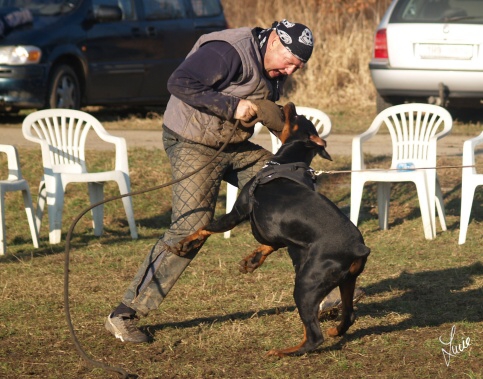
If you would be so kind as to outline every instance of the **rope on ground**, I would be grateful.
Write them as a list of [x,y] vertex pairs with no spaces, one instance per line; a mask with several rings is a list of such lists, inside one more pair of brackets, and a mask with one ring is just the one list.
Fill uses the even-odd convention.
[[99,361],[90,358],[82,347],[75,333],[71,317],[69,299],[69,269],[71,241],[74,229],[80,219],[93,208],[111,201],[116,200],[129,196],[135,196],[163,188],[179,182],[193,175],[213,162],[224,150],[228,145],[240,124],[240,120],[237,120],[231,133],[220,148],[206,164],[199,169],[191,172],[173,181],[143,190],[132,192],[107,198],[86,208],[79,213],[72,223],[69,229],[66,237],[65,250],[64,273],[64,306],[66,319],[71,337],[79,355],[90,365],[96,367],[109,371],[117,373],[124,379],[137,378],[137,375],[129,373],[121,367],[111,366]]

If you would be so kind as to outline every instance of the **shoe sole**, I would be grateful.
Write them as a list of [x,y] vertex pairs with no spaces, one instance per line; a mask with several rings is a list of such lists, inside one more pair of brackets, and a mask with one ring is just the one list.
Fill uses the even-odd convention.
[[119,339],[123,342],[126,342],[122,336],[122,335],[116,327],[112,322],[111,320],[111,316],[110,314],[107,318],[105,325],[106,330],[118,339]]
[[[339,314],[339,313],[342,309],[342,302],[338,303],[340,304],[334,305],[324,310],[319,310],[318,317],[319,321],[330,320],[332,320],[336,318]],[[362,298],[364,298],[366,294],[365,291],[361,290],[361,291],[355,298],[354,296],[353,303],[354,305],[358,303]]]

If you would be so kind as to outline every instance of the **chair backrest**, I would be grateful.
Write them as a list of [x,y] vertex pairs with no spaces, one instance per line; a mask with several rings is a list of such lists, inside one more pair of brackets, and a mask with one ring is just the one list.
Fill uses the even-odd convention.
[[318,109],[314,108],[300,106],[296,106],[296,111],[298,115],[303,115],[313,123],[321,138],[325,138],[328,137],[331,131],[331,121],[328,115],[322,111]]
[[[320,137],[324,139],[327,138],[331,131],[331,121],[328,115],[322,111],[315,108],[306,107],[300,106],[296,106],[296,114],[304,116],[313,123],[315,127],[318,132]],[[274,135],[271,132],[270,134],[272,142],[272,152],[275,153],[277,152],[281,145],[281,141]]]
[[21,173],[19,159],[17,150],[13,145],[8,145],[0,144],[0,152],[7,154],[8,176],[7,180],[10,181],[20,180],[23,179]]
[[475,150],[477,146],[483,144],[483,131],[477,136],[472,138],[465,141],[463,145],[463,157],[462,161],[463,169],[463,178],[467,176],[477,175],[477,171],[475,166],[476,162],[475,155]]
[[450,133],[452,128],[452,118],[449,112],[440,106],[420,103],[409,103],[390,107],[384,110],[376,116],[369,129],[360,136],[362,140],[369,136],[376,134],[381,126],[385,125],[390,133],[393,151],[391,168],[397,167],[398,163],[405,162],[409,162],[413,163],[415,167],[421,167],[428,164],[436,165],[436,147],[437,140]]
[[85,157],[85,151],[87,135],[92,128],[104,141],[109,135],[97,119],[89,114],[81,111],[68,109],[45,109],[30,114],[23,120],[22,131],[25,139],[41,144],[44,169],[50,169],[54,172],[83,173],[87,172]]

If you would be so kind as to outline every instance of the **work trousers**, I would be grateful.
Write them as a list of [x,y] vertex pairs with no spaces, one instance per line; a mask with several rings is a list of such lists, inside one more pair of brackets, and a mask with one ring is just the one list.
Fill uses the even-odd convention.
[[164,147],[170,161],[173,181],[188,173],[196,171],[194,175],[172,186],[172,215],[170,227],[151,249],[124,295],[122,302],[144,316],[150,311],[159,307],[171,288],[199,250],[190,252],[186,257],[180,257],[171,253],[166,249],[166,245],[172,246],[201,227],[205,226],[213,219],[216,202],[222,181],[224,180],[240,188],[254,176],[272,156],[270,152],[249,141],[238,144],[229,145],[217,158],[206,167],[202,167],[214,156],[217,150],[206,146],[177,139],[174,135],[165,130],[163,134]]

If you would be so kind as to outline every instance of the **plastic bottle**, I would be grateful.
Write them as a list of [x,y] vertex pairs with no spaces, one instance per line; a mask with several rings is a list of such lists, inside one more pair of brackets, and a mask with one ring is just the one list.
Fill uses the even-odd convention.
[[399,172],[410,171],[415,170],[415,166],[414,163],[410,162],[402,162],[397,164],[397,171]]

